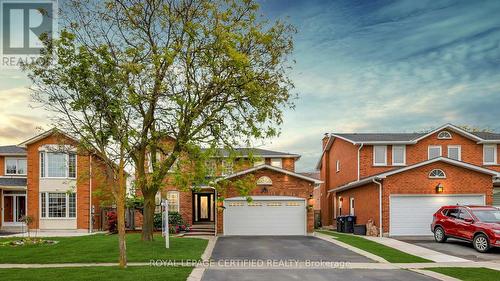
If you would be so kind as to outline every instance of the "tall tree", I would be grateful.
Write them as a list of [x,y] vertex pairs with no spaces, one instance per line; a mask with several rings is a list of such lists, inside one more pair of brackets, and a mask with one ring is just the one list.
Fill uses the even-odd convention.
[[[122,93],[112,92],[114,100],[118,100],[131,118],[119,130],[125,130],[128,141],[125,146],[125,155],[130,157],[136,177],[135,184],[144,197],[143,240],[152,240],[155,196],[163,184],[171,167],[181,154],[196,153],[195,147],[206,146],[212,147],[221,146],[230,148],[239,143],[277,135],[282,121],[284,108],[293,107],[293,96],[289,93],[293,86],[286,73],[293,63],[288,60],[293,48],[292,36],[295,31],[293,27],[280,21],[270,22],[259,15],[259,6],[252,0],[152,0],[80,1],[72,0],[63,7],[64,27],[61,37],[52,47],[55,59],[47,62],[59,70],[56,74],[60,82],[50,84],[57,90],[86,91],[90,96],[93,91],[108,87],[107,83],[112,83],[114,89]],[[53,73],[48,73],[46,66],[37,66],[37,76],[45,76],[49,81],[39,80],[43,84],[52,80]],[[75,76],[92,86],[85,89],[74,90],[73,80]],[[75,60],[62,63],[59,57],[67,52],[74,52]],[[88,68],[96,71],[92,74],[69,72],[69,68]],[[76,107],[73,110],[78,117],[85,108]],[[169,137],[175,140],[171,145],[165,145],[163,141]],[[42,96],[42,103],[52,103],[50,99]],[[103,81],[99,75],[103,75],[111,81]],[[100,101],[89,98],[91,103]]]

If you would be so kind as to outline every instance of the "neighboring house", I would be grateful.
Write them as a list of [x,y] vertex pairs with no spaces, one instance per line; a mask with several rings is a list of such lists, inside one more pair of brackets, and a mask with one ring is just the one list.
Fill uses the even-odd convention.
[[[101,189],[105,190],[110,187],[106,183],[108,179],[104,173],[105,169],[100,161],[88,154],[77,152],[75,140],[53,129],[45,132],[27,140],[18,145],[0,146],[0,200],[1,210],[0,229],[9,231],[20,231],[26,229],[21,219],[26,215],[32,218],[31,228],[42,230],[75,230],[88,231],[99,226],[99,207],[100,199],[92,192]],[[94,214],[94,224],[91,225],[92,210]]]
[[320,171],[320,178],[325,182],[321,186],[321,208],[323,225],[332,225],[335,218],[340,215],[356,215],[358,224],[364,224],[372,218],[384,235],[396,236],[401,235],[431,235],[430,225],[433,213],[442,205],[458,204],[487,205],[500,203],[500,184],[499,180],[500,162],[498,152],[500,141],[500,134],[480,132],[468,132],[451,124],[447,124],[428,133],[378,133],[328,134],[323,139],[323,152],[317,167]]
[[[220,195],[213,187],[207,186],[194,188],[188,191],[179,189],[170,184],[166,184],[162,191],[162,197],[169,200],[169,210],[179,212],[187,223],[203,230],[211,230],[212,234],[235,235],[305,235],[313,231],[313,210],[309,206],[312,200],[313,189],[322,182],[318,179],[295,172],[295,162],[299,159],[300,155],[253,148],[238,148],[235,155],[229,156],[227,151],[220,149],[209,163],[214,181],[229,180],[229,187]],[[255,187],[249,194],[253,200],[249,202],[237,192],[232,183],[236,180],[251,174],[255,182]],[[220,198],[222,202],[218,203],[216,198]]]

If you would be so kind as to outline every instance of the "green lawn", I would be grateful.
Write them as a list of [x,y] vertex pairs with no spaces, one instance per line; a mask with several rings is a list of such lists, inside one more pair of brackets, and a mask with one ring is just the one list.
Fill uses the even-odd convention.
[[426,268],[425,270],[433,271],[456,278],[461,280],[468,281],[494,281],[499,280],[499,276],[500,272],[492,269],[484,268],[452,268],[454,267],[441,268]]
[[84,280],[116,280],[123,281],[130,280],[134,281],[141,280],[156,280],[185,281],[193,269],[190,267],[156,267],[142,266],[140,267],[129,267],[125,269],[121,269],[117,267],[88,267],[66,268],[46,268],[24,269],[0,269],[0,275],[2,280],[16,281],[33,280],[45,280],[49,281],[56,280],[71,280],[75,281]]
[[[10,246],[0,246],[0,263],[78,263],[117,262],[118,258],[118,235],[110,235],[101,234],[97,235],[74,237],[68,237],[46,238],[60,242],[54,245],[43,245],[14,247]],[[170,238],[170,249],[165,249],[164,239],[160,236],[155,236],[154,242],[144,242],[140,240],[140,234],[127,234],[127,254],[129,262],[147,262],[151,259],[176,260],[183,260],[187,259],[196,260],[200,258],[208,243],[206,239],[188,238]],[[6,239],[0,239],[0,242],[8,240]]]
[[432,262],[432,261],[416,256],[409,254],[403,252],[395,249],[366,239],[360,236],[351,235],[330,231],[317,231],[317,232],[325,234],[336,237],[336,241],[337,240],[350,245],[381,257],[391,263],[421,263]]

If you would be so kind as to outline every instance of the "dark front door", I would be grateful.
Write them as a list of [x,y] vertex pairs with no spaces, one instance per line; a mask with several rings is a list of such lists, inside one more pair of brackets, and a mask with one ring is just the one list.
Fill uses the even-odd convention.
[[197,213],[198,221],[210,221],[211,219],[211,208],[212,204],[210,194],[198,194],[198,200],[197,204],[198,208],[197,209]]

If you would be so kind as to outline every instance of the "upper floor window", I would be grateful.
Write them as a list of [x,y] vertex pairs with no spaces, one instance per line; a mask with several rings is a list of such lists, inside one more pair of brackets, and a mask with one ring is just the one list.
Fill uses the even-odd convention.
[[406,146],[402,145],[396,145],[392,146],[392,157],[393,165],[405,165],[406,163]]
[[271,166],[278,167],[278,168],[282,168],[282,159],[280,158],[271,158]]
[[448,151],[446,152],[448,152],[447,156],[448,158],[456,160],[461,161],[461,146],[459,145],[451,145],[447,147]]
[[230,161],[226,160],[222,160],[222,176],[226,176],[232,174],[233,172],[233,163]]
[[436,169],[432,170],[429,174],[429,178],[446,178],[446,176],[443,170],[439,169]]
[[207,168],[207,175],[210,176],[214,176],[216,175],[216,171],[217,167],[216,162],[215,160],[209,160],[206,162]]
[[374,159],[373,162],[375,166],[383,166],[387,165],[387,146],[374,146],[373,148],[374,150],[373,155]]
[[337,160],[336,163],[336,172],[340,172],[340,160]]
[[438,136],[438,139],[452,139],[451,133],[447,131],[442,131],[438,134],[437,138]]
[[432,159],[434,158],[441,157],[442,155],[442,150],[441,146],[429,146],[428,149],[428,159]]
[[50,178],[76,178],[76,154],[72,153],[48,152],[40,152],[40,176]]
[[26,175],[27,171],[27,162],[26,158],[6,158],[5,161],[5,174],[8,175]]
[[265,159],[261,158],[257,158],[259,159],[255,159],[254,162],[254,167],[258,166],[266,164],[265,163]]
[[484,164],[497,164],[497,145],[495,144],[493,145],[483,145],[483,160]]

